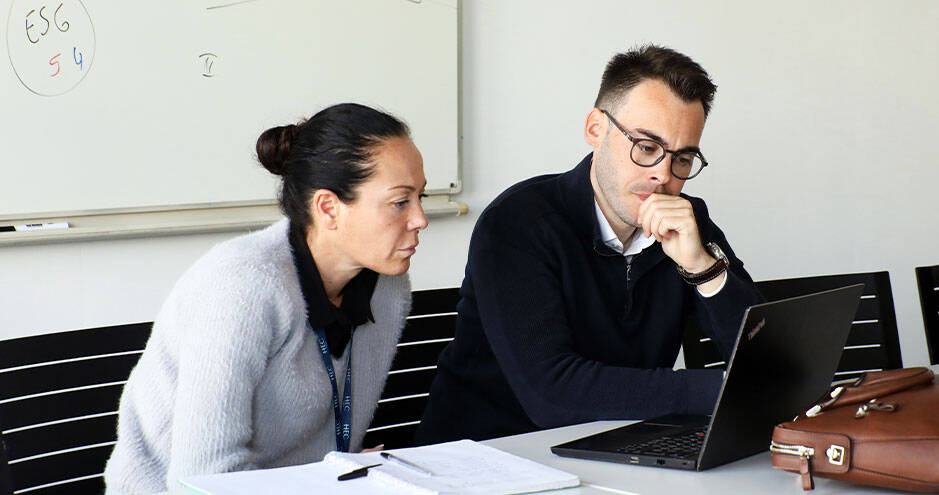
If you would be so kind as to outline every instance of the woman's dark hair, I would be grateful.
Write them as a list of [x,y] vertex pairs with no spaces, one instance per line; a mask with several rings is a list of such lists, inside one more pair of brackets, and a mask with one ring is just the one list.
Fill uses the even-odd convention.
[[331,190],[343,203],[355,201],[357,187],[371,176],[374,166],[370,161],[380,144],[389,138],[409,136],[409,130],[406,124],[391,115],[360,104],[344,103],[326,108],[301,123],[275,127],[262,132],[255,148],[259,162],[271,173],[282,176],[283,183],[279,199],[282,210],[295,225],[306,227],[311,223],[309,200],[317,189]]
[[701,101],[705,116],[709,113],[717,87],[703,68],[689,57],[671,49],[649,44],[616,55],[609,61],[603,74],[600,88],[594,107],[614,112],[626,93],[645,79],[657,79],[665,82],[674,93],[686,102]]

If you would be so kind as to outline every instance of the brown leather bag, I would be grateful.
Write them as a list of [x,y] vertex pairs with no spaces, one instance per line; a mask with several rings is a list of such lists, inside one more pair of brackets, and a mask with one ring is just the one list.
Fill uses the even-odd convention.
[[868,373],[851,383],[836,384],[825,398],[802,413],[793,420],[775,427],[770,448],[773,467],[802,474],[803,490],[814,488],[813,475],[857,483],[908,491],[925,492],[939,491],[939,385],[934,380],[934,372],[924,367],[887,371]]

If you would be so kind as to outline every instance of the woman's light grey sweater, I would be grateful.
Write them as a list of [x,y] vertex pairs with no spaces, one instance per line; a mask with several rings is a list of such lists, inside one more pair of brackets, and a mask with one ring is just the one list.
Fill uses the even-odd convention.
[[[336,447],[332,390],[313,331],[310,327],[288,238],[288,222],[284,220],[266,229],[219,244],[195,263],[178,281],[160,311],[145,350],[124,389],[119,408],[118,440],[105,471],[107,494],[154,493],[174,488],[180,476],[285,466],[318,461]],[[406,275],[391,277],[380,275],[370,303],[375,322],[359,326],[341,358],[333,360],[341,396],[347,357],[351,347],[353,404],[351,449],[358,450],[375,409],[410,307],[410,284]]]

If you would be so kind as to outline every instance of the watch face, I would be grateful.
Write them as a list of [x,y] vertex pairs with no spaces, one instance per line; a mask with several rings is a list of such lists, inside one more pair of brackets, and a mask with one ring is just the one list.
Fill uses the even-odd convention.
[[728,263],[727,257],[717,243],[711,242],[707,244],[708,251],[709,250],[713,256],[719,259],[725,261],[723,262]]

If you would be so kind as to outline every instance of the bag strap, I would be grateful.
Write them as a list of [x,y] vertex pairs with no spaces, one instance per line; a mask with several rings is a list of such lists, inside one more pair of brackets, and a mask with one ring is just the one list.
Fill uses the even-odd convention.
[[864,402],[912,388],[932,383],[935,374],[928,367],[913,367],[894,370],[865,373],[853,382],[837,385],[831,388],[827,398],[821,401],[812,407],[806,412],[806,416],[811,417],[816,415],[825,410]]

